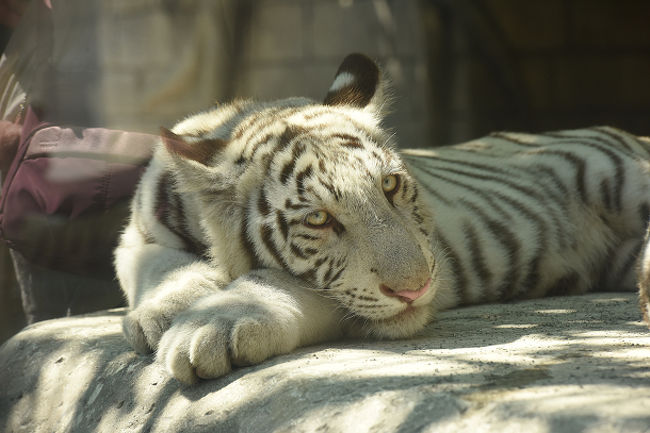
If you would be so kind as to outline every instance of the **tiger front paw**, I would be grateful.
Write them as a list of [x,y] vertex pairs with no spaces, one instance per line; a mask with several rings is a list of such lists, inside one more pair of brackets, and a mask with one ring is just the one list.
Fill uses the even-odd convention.
[[275,298],[272,302],[256,297],[241,296],[225,292],[203,299],[177,317],[162,338],[157,351],[157,358],[176,379],[189,384],[194,383],[200,378],[207,379],[219,377],[231,371],[233,366],[245,366],[259,363],[272,356],[290,352],[298,346],[299,340],[297,317],[290,304],[284,305]]

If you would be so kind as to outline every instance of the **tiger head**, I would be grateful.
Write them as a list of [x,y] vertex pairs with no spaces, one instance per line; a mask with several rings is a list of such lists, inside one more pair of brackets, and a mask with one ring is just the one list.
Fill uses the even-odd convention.
[[309,283],[319,293],[336,299],[365,333],[381,337],[396,338],[411,335],[428,322],[437,285],[437,261],[431,243],[432,219],[418,192],[418,186],[390,142],[390,137],[380,124],[385,105],[383,76],[377,65],[365,56],[353,53],[343,61],[322,105],[307,99],[295,98],[268,103],[237,101],[188,118],[171,131],[163,130],[163,140],[166,149],[180,173],[180,188],[200,198],[203,228],[208,238],[214,263],[227,266],[233,278],[259,267],[281,268]]

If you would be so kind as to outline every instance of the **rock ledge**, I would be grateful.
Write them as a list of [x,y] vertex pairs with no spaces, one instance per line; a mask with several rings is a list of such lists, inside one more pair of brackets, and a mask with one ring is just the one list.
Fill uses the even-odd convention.
[[132,352],[120,333],[121,310],[42,322],[23,330],[0,347],[0,430],[10,433],[31,432],[415,432],[647,432],[650,428],[650,333],[640,320],[636,298],[633,294],[603,293],[576,297],[554,298],[503,305],[488,305],[445,312],[416,339],[387,342],[348,342],[304,348],[253,367],[239,369],[225,377],[188,388],[169,378],[159,365]]

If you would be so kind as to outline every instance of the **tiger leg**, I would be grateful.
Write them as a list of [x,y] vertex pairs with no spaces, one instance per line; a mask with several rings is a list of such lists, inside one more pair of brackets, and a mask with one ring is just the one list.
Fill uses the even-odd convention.
[[649,224],[645,239],[645,243],[639,259],[637,270],[638,272],[639,298],[640,306],[646,323],[650,328],[650,224]]
[[287,353],[298,347],[338,338],[344,333],[343,316],[333,300],[320,296],[302,281],[281,270],[262,269],[253,271],[235,280],[222,291],[203,297],[175,318],[169,330],[163,335],[157,350],[157,358],[175,378],[185,383],[194,383],[200,378],[208,379],[221,376],[229,372],[233,366],[241,366],[255,364],[275,355]]
[[190,253],[153,244],[127,245],[123,243],[116,251],[116,269],[118,278],[127,298],[131,310],[123,320],[123,333],[130,344],[138,353],[149,353],[156,349],[160,339],[170,326],[174,318],[200,298],[214,292],[227,283],[225,276],[217,269]]

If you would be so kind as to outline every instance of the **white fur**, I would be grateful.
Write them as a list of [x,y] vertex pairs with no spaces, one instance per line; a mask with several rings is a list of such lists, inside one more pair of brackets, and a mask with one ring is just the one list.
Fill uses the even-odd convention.
[[331,86],[329,90],[331,92],[335,92],[341,89],[354,83],[355,81],[355,76],[348,72],[342,72],[336,76],[335,80]]

